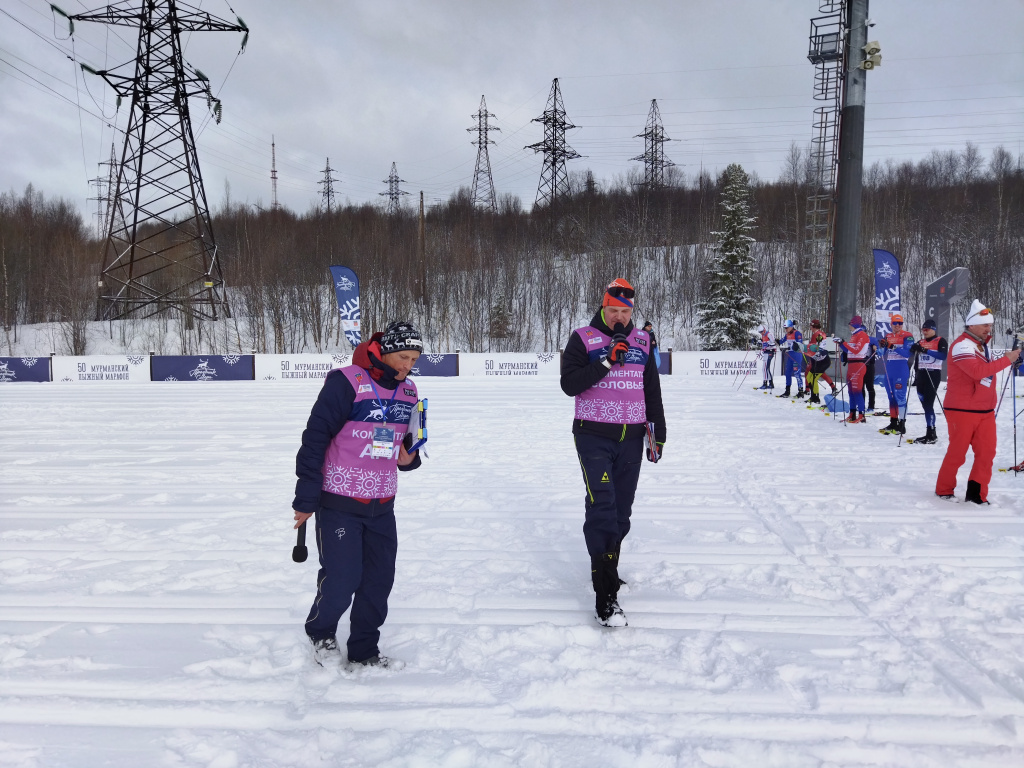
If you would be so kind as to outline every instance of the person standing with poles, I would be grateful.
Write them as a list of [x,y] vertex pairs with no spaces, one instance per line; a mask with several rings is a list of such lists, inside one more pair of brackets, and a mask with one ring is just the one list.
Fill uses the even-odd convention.
[[[813,375],[817,374],[817,380],[815,381],[812,396],[817,396],[817,381],[823,381],[829,385],[833,397],[836,393],[837,389],[834,382],[828,374],[828,365],[823,370],[815,371],[813,361],[813,356],[807,366],[807,380],[806,387],[809,392],[812,386],[811,380]],[[824,351],[824,348],[820,346],[822,341],[824,341],[828,338],[821,328],[821,322],[817,319],[812,319],[810,326],[811,330],[809,334],[808,348],[812,345],[816,346],[817,350]],[[827,350],[824,355],[828,357]]]
[[313,661],[322,666],[340,656],[336,635],[339,621],[351,603],[347,656],[351,664],[386,667],[395,663],[378,651],[379,631],[387,616],[387,602],[394,581],[398,541],[394,508],[398,471],[410,471],[420,467],[419,451],[407,452],[413,445],[408,423],[419,399],[416,385],[407,378],[423,348],[420,335],[410,323],[395,322],[355,348],[352,365],[329,372],[311,412],[296,460],[297,483],[293,508],[296,529],[314,516],[320,567],[317,579],[317,593],[304,626],[313,648]]
[[865,411],[863,389],[866,370],[866,363],[873,355],[871,340],[863,324],[861,316],[856,315],[851,318],[850,325],[852,335],[848,342],[838,337],[833,338],[840,352],[842,361],[848,363],[847,379],[850,395],[850,415],[845,421],[852,424],[865,422]]
[[995,375],[1019,361],[1021,349],[1010,350],[1001,358],[993,360],[987,343],[991,340],[994,321],[993,313],[979,301],[974,299],[965,321],[965,330],[949,348],[947,389],[943,408],[949,433],[949,444],[936,481],[935,494],[942,499],[953,501],[958,469],[965,463],[967,448],[973,449],[974,458],[964,500],[977,504],[988,504],[987,495],[997,443],[995,410],[997,402]]
[[647,332],[635,328],[632,322],[634,287],[620,277],[606,287],[601,308],[588,325],[573,331],[562,354],[560,384],[563,393],[576,399],[572,430],[586,488],[583,532],[591,562],[591,576],[595,597],[595,612],[598,623],[607,627],[624,627],[629,623],[617,599],[620,582],[618,568],[622,542],[630,530],[630,518],[644,452],[644,438],[652,424],[654,437],[648,461],[660,460],[666,439],[666,425],[661,393],[660,380]]
[[756,389],[767,391],[773,390],[774,386],[772,371],[773,359],[774,361],[776,342],[774,336],[765,324],[760,324],[756,330],[760,335],[761,350],[760,355],[763,377],[763,382],[762,386]]
[[794,320],[785,320],[785,334],[778,346],[785,351],[784,355],[786,387],[784,393],[778,397],[783,398],[790,397],[791,380],[795,379],[798,387],[797,398],[804,398],[803,369],[802,334],[797,328]]
[[890,423],[879,431],[884,434],[905,434],[905,424],[908,398],[909,360],[914,340],[912,334],[904,329],[904,317],[900,314],[894,314],[889,318],[893,330],[878,342],[878,346],[885,350],[886,391],[889,402]]
[[911,349],[915,356],[913,365],[916,390],[924,410],[926,422],[926,434],[922,437],[912,440],[913,444],[932,444],[937,442],[935,404],[941,379],[941,371],[948,354],[948,342],[937,334],[937,327],[935,321],[929,318],[921,325],[922,339],[914,344]]

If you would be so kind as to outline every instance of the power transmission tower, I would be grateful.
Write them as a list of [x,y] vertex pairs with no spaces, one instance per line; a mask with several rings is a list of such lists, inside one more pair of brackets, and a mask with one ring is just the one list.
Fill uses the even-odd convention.
[[569,190],[567,173],[565,165],[566,161],[581,158],[577,152],[566,145],[565,135],[566,131],[578,127],[568,122],[560,90],[558,78],[554,78],[546,107],[541,117],[532,120],[544,124],[544,139],[540,142],[524,147],[544,154],[542,170],[534,205],[552,204],[558,198],[567,194]]
[[277,210],[279,206],[277,191],[276,151],[275,137],[272,134],[272,156],[271,179],[272,190],[271,203],[271,210]]
[[388,179],[384,180],[388,185],[387,191],[379,193],[379,195],[388,197],[387,212],[390,216],[398,213],[400,209],[400,197],[411,193],[399,189],[399,183],[405,183],[405,180],[399,178],[396,168],[396,163],[393,162]]
[[471,116],[477,121],[476,126],[466,129],[469,133],[475,131],[477,135],[477,140],[470,143],[478,147],[477,157],[472,186],[472,204],[496,212],[497,210],[496,198],[487,144],[496,143],[488,138],[489,131],[500,131],[500,128],[490,126],[488,119],[497,116],[487,111],[484,95],[482,95],[478,113]]
[[[231,31],[244,33],[242,51],[249,32],[241,18],[231,24],[180,0],[123,0],[93,11],[67,17],[72,22],[90,21],[139,29],[136,59],[108,70],[97,71],[83,64],[82,69],[103,78],[121,98],[129,98],[131,107],[117,176],[99,286],[104,318],[146,317],[172,308],[187,317],[217,319],[219,306],[228,311],[222,292],[223,279],[193,135],[188,98],[202,95],[219,123],[222,104],[212,93],[208,77],[182,59],[181,32]],[[123,72],[134,64],[134,73]]]
[[630,159],[644,162],[644,180],[643,185],[650,190],[661,188],[665,186],[664,175],[665,169],[676,165],[665,158],[663,145],[672,139],[665,136],[662,120],[656,99],[652,99],[645,131],[633,138],[643,138],[645,142],[645,150],[643,154]]
[[318,186],[322,187],[321,193],[325,210],[330,215],[333,211],[335,194],[333,184],[339,180],[331,176],[334,170],[329,166],[329,156],[326,160],[326,165],[323,174],[324,177],[322,181],[318,182]]

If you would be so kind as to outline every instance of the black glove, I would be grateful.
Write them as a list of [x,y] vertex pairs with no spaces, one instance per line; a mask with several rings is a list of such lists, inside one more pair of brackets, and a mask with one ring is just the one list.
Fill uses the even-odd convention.
[[911,347],[910,350],[911,353],[920,353],[922,350],[922,346],[921,348],[920,344],[915,342]]

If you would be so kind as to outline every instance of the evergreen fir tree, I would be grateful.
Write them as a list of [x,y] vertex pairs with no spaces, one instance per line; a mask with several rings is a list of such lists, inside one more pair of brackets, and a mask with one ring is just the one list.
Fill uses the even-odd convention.
[[754,282],[754,263],[750,248],[755,239],[750,236],[756,218],[750,217],[749,202],[750,194],[749,177],[739,164],[730,164],[724,174],[724,186],[721,197],[722,213],[722,230],[713,233],[717,238],[713,260],[709,266],[708,293],[699,306],[697,332],[704,350],[742,349],[748,347],[750,330],[758,324],[759,305],[751,294]]

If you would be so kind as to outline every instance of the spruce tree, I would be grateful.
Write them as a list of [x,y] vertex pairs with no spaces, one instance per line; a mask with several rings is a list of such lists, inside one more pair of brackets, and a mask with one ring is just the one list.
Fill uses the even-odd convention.
[[749,178],[740,165],[731,163],[723,174],[724,185],[721,197],[722,217],[721,230],[712,233],[717,239],[713,258],[708,269],[708,293],[699,306],[697,331],[703,351],[747,348],[751,329],[757,324],[759,312],[758,302],[751,295],[754,282],[754,264],[751,249],[754,238],[749,235],[756,219],[750,216],[750,193]]

